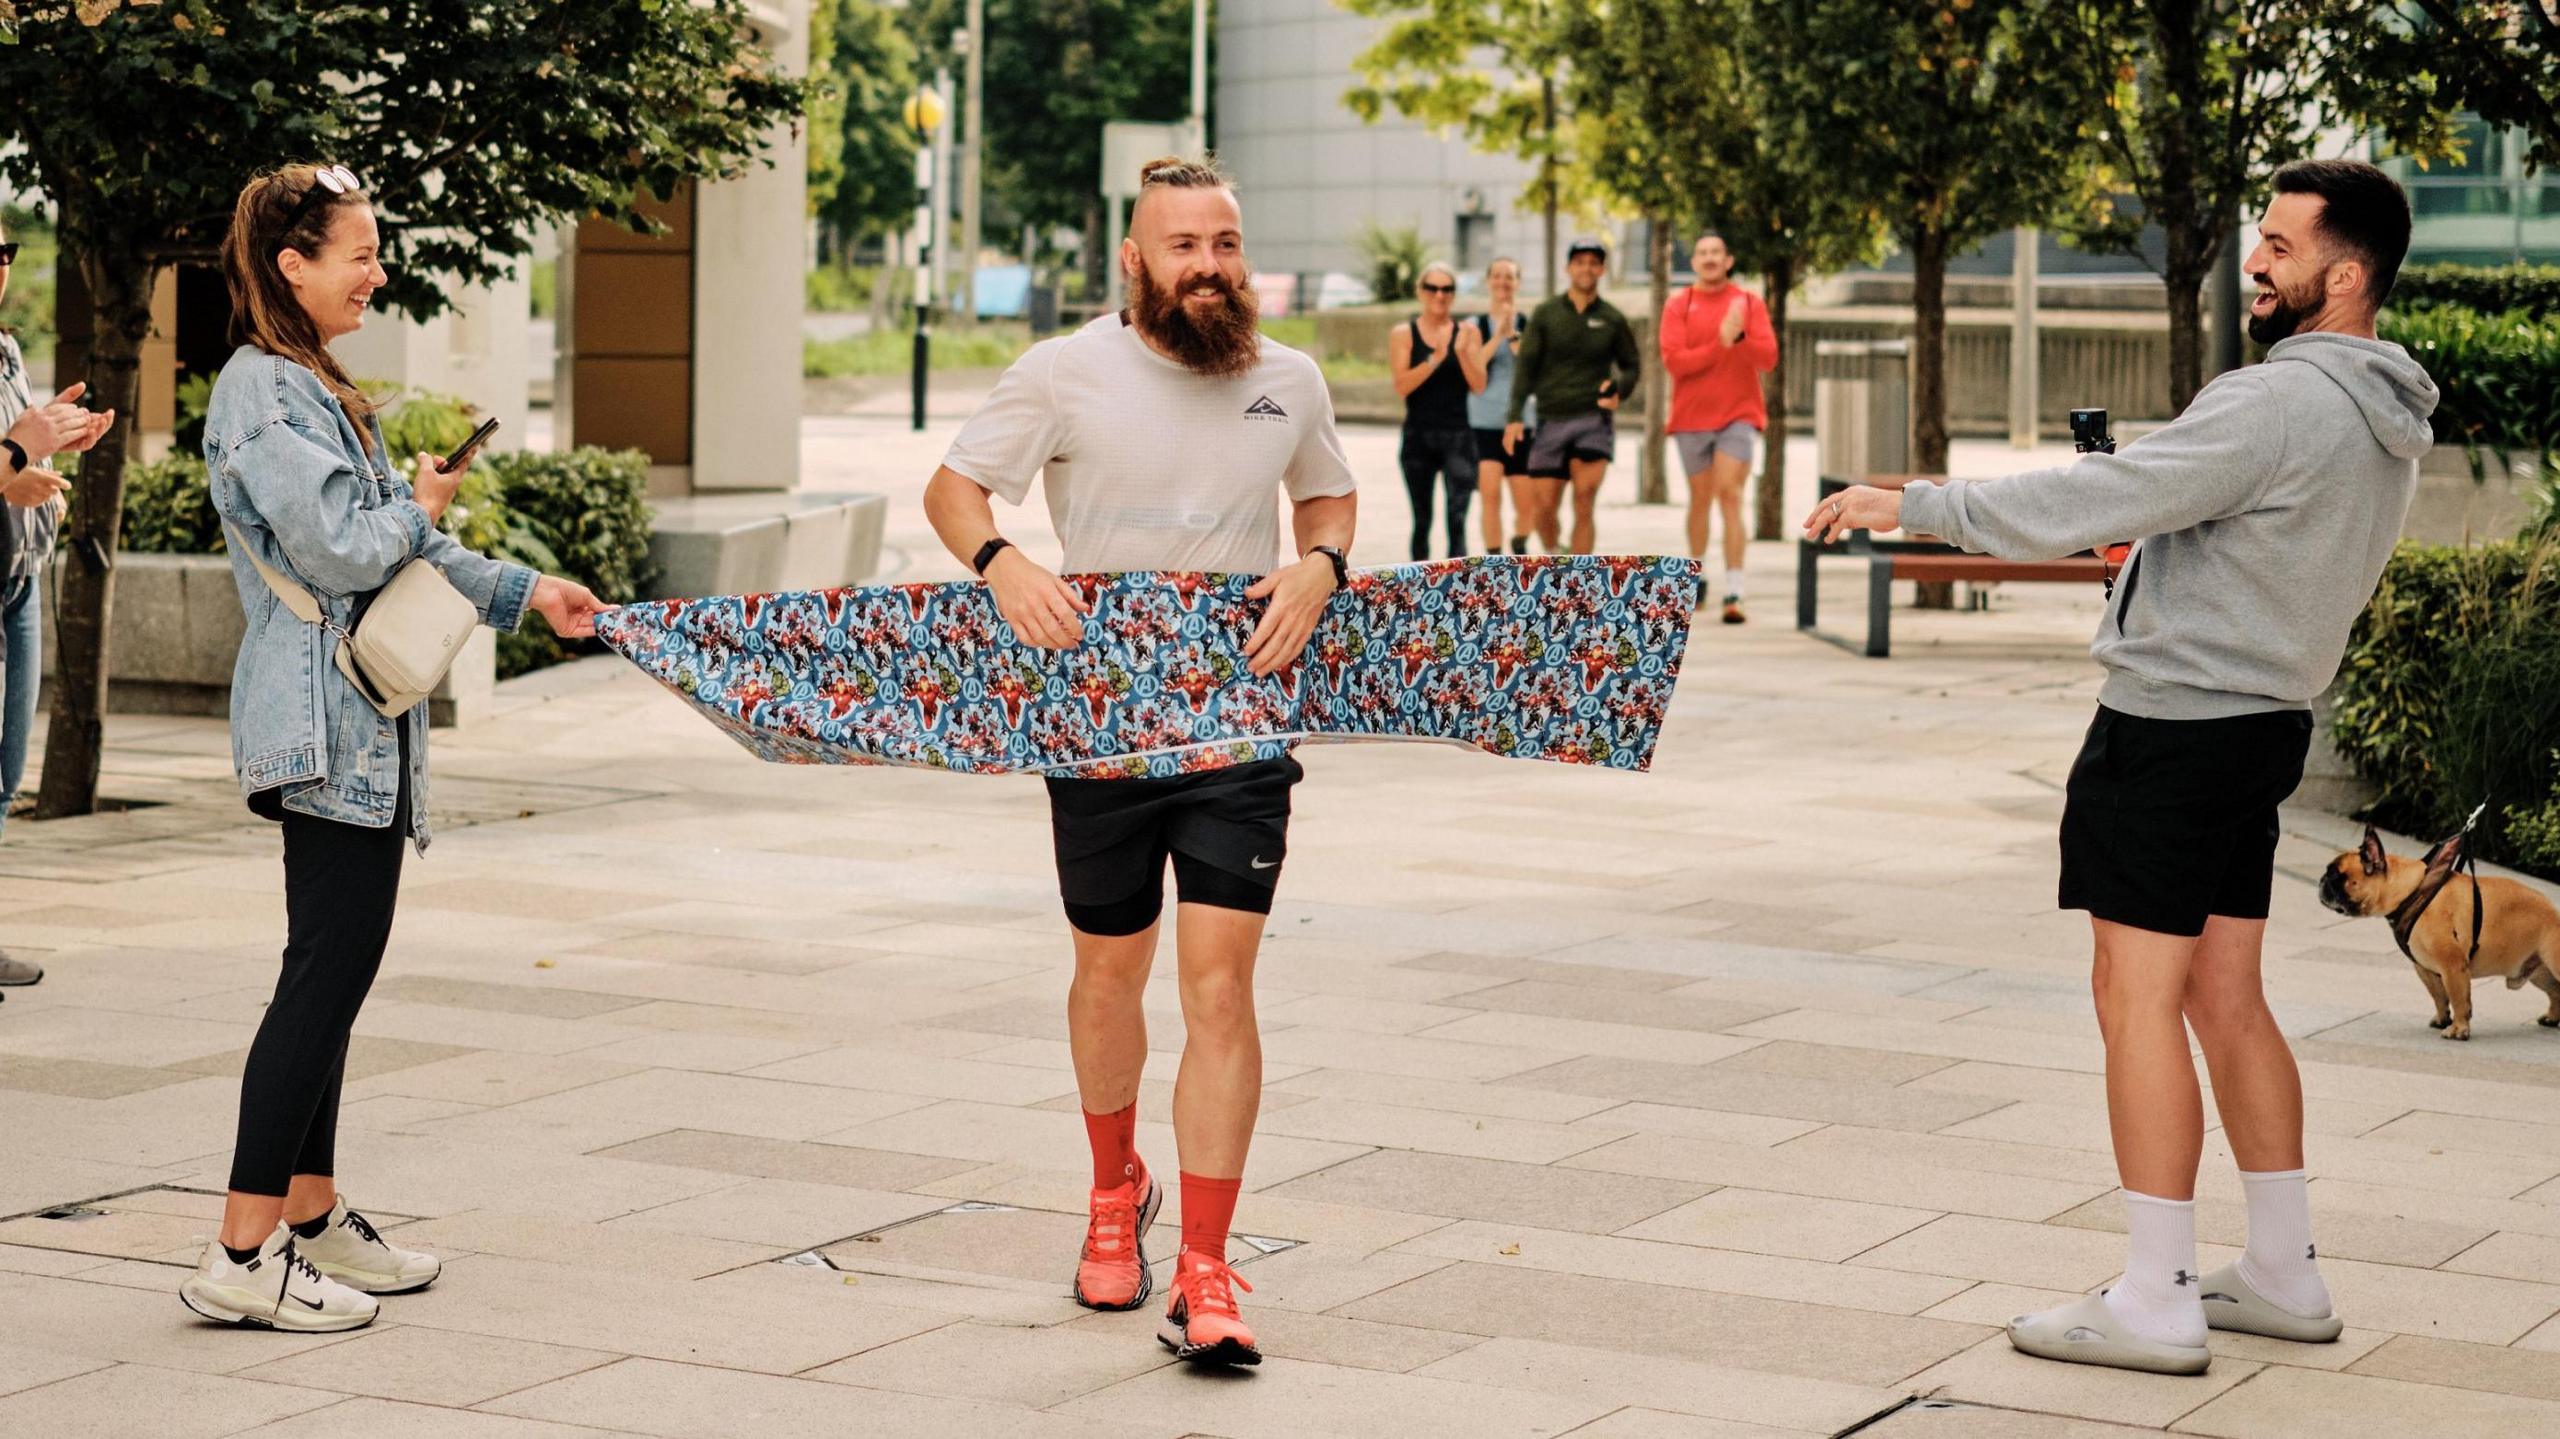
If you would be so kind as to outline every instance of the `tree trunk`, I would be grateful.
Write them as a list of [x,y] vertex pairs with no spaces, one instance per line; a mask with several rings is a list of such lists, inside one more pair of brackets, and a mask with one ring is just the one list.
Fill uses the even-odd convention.
[[1648,218],[1649,303],[1652,320],[1651,342],[1640,346],[1641,377],[1644,399],[1645,430],[1639,465],[1639,503],[1660,504],[1669,501],[1664,447],[1671,399],[1669,377],[1662,363],[1659,339],[1668,298],[1671,263],[1671,232],[1668,217],[1657,214]]
[[1773,260],[1767,268],[1765,301],[1779,346],[1776,362],[1763,381],[1768,423],[1764,438],[1764,461],[1755,497],[1754,537],[1765,542],[1784,539],[1785,512],[1786,450],[1788,432],[1786,316],[1795,267],[1792,257]]
[[[113,568],[93,574],[79,556],[92,549],[113,556],[118,548],[123,471],[138,430],[136,415],[140,351],[150,329],[151,265],[139,254],[117,252],[77,256],[94,306],[94,332],[86,379],[97,408],[113,408],[118,420],[83,458],[68,518],[71,552],[55,560],[60,567],[57,668],[36,818],[49,819],[96,812],[109,670],[108,636],[114,585]],[[66,235],[84,228],[66,223]]]
[[1541,180],[1543,191],[1544,259],[1544,294],[1559,294],[1559,216],[1554,149],[1556,126],[1555,82],[1551,74],[1541,80],[1543,151],[1541,158]]
[[2171,228],[2167,235],[2167,253],[2163,270],[2168,318],[2170,406],[2172,416],[2182,413],[2203,383],[2202,287],[2215,257],[2213,243],[2181,228]]
[[[1910,357],[1912,380],[1912,472],[1924,474],[1947,473],[1949,445],[1946,417],[1946,338],[1944,288],[1948,246],[1944,230],[1928,225],[1914,239],[1914,323]],[[1924,581],[1917,584],[1917,606],[1928,610],[1953,608],[1953,582]]]

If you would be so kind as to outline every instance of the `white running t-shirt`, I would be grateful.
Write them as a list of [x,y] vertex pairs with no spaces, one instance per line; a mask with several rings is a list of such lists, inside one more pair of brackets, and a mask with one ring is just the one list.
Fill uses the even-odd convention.
[[1354,493],[1356,485],[1336,431],[1330,395],[1312,358],[1264,338],[1259,363],[1239,377],[1205,377],[1155,353],[1116,313],[1034,346],[1005,371],[991,397],[966,423],[942,463],[1010,503],[1020,505],[1045,467],[1047,500],[1069,574],[1156,570],[1266,574],[1282,557],[1277,491],[1299,501]]

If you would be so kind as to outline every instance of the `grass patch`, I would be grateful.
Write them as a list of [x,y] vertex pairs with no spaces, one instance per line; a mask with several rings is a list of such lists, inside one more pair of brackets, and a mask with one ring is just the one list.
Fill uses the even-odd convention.
[[[900,327],[826,341],[804,340],[804,376],[811,378],[901,375],[912,369],[912,330]],[[1026,326],[1018,325],[983,325],[970,331],[938,326],[931,335],[931,370],[1000,369],[1011,364],[1032,343]]]

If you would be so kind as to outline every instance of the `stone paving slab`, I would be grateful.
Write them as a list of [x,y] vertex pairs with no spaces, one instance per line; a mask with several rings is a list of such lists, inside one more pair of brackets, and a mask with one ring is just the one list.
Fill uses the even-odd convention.
[[[238,1334],[191,1321],[170,1293],[219,1214],[241,1058],[272,983],[281,916],[276,833],[240,810],[218,721],[115,717],[106,789],[156,807],[10,830],[0,850],[0,939],[53,971],[0,1012],[0,1433],[524,1439],[841,1432],[933,1436],[1561,1435],[1629,1439],[1833,1434],[1870,1419],[1883,1439],[2560,1433],[2560,1041],[2490,994],[2472,1044],[2444,1045],[2384,928],[2320,910],[2311,883],[2354,827],[2290,812],[2268,941],[2268,988],[2304,1055],[2315,1210],[2348,1335],[2321,1348],[2217,1334],[2211,1375],[2178,1381],[2037,1364],[2006,1349],[2005,1318],[2111,1281],[2122,1231],[2086,986],[2086,922],[2050,909],[2059,788],[2096,688],[2083,652],[2097,597],[2054,585],[2000,590],[1988,612],[1898,614],[1896,658],[1870,663],[1790,632],[1791,550],[1753,552],[1754,622],[1700,630],[1653,775],[1604,774],[1420,748],[1309,748],[1291,858],[1259,967],[1267,1092],[1237,1222],[1239,1267],[1271,1360],[1252,1375],[1200,1376],[1168,1363],[1149,1313],[1088,1314],[1065,1297],[1088,1175],[1062,1015],[1068,953],[1037,786],[927,774],[761,766],[610,657],[508,685],[485,724],[436,738],[438,844],[408,871],[400,928],[351,1050],[340,1168],[353,1199],[451,1267],[360,1336]],[[914,436],[886,412],[810,422],[814,482],[891,493],[887,554],[901,577],[952,578],[914,503],[950,424]],[[1140,1147],[1171,1174],[1170,1085],[1184,1030],[1171,960],[1152,977]],[[1372,504],[1355,563],[1402,557],[1391,433],[1346,435]],[[2242,1239],[2240,1196],[2218,1129],[2208,1134],[2198,1217],[2208,1263]],[[1603,537],[1633,550],[1669,543],[1678,513],[1623,503],[1603,503]],[[1003,518],[1036,558],[1055,554],[1037,506]],[[1825,621],[1854,627],[1858,592],[1842,576]],[[1960,464],[2008,467],[2008,451],[1960,446]]]

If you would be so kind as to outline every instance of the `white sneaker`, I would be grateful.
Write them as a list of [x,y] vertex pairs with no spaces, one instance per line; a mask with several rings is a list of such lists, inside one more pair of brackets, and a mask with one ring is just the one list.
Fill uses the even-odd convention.
[[340,1196],[328,1217],[328,1226],[320,1235],[296,1241],[300,1253],[321,1273],[350,1288],[371,1295],[399,1295],[424,1289],[440,1275],[441,1261],[432,1255],[406,1250],[390,1244],[361,1214],[351,1210]]
[[199,1315],[225,1324],[298,1332],[336,1332],[366,1327],[379,1315],[378,1301],[325,1276],[300,1254],[289,1230],[280,1225],[247,1263],[233,1262],[218,1241],[209,1243],[196,1271],[181,1286],[182,1303]]

